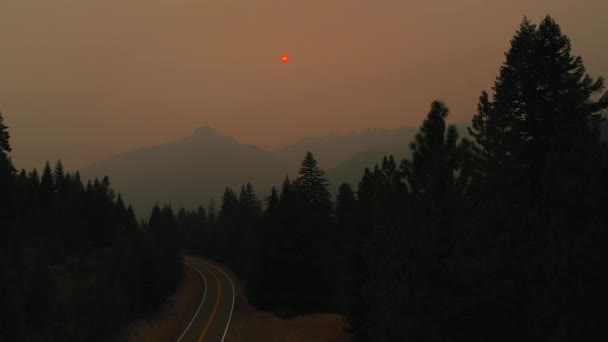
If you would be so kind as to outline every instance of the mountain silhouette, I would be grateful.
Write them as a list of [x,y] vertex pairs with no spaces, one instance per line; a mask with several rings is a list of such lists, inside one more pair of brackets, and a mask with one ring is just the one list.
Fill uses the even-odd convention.
[[[341,183],[348,182],[356,187],[365,167],[373,168],[386,155],[394,155],[398,161],[409,155],[408,146],[419,129],[414,127],[403,127],[396,129],[372,129],[340,135],[334,134],[319,138],[307,138],[274,152],[251,145],[244,145],[206,125],[195,130],[191,136],[156,146],[146,147],[120,154],[80,170],[84,180],[108,175],[114,188],[121,192],[126,201],[131,202],[139,217],[146,216],[155,202],[170,203],[175,207],[194,208],[199,205],[206,205],[213,196],[218,203],[227,185],[238,192],[241,185],[248,182],[252,183],[261,200],[269,193],[272,186],[279,186],[286,175],[296,179],[300,164],[308,150],[313,153],[326,173],[334,193]],[[459,132],[464,135],[466,125],[458,125]]]
[[213,196],[218,202],[225,187],[229,186],[237,190],[246,182],[252,182],[258,192],[268,192],[271,186],[280,183],[285,175],[286,166],[275,154],[251,145],[241,145],[231,138],[220,134],[210,127],[200,127],[190,137],[156,146],[143,148],[121,154],[85,168],[81,172],[84,180],[109,175],[113,185],[133,206],[139,216],[146,215],[155,202],[170,203],[175,207],[193,208],[201,204],[206,205]]
[[292,170],[297,170],[301,161],[303,155],[308,151],[312,151],[321,167],[330,170],[336,167],[352,158],[356,157],[359,153],[372,150],[387,154],[396,154],[405,155],[407,150],[407,146],[419,129],[415,127],[402,127],[397,129],[370,129],[343,135],[333,134],[324,137],[316,138],[307,138],[299,141],[294,144],[276,151],[277,155],[281,157],[289,165]]

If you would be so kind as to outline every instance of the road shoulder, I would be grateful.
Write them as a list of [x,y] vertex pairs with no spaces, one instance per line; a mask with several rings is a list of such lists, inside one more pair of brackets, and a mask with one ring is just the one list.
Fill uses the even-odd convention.
[[288,342],[351,342],[351,335],[344,331],[344,320],[337,314],[314,314],[295,317],[291,319],[282,319],[269,312],[260,311],[248,303],[238,278],[230,274],[236,290],[236,299],[233,318],[225,342],[267,341]]
[[122,337],[119,341],[146,342],[175,342],[186,328],[194,315],[200,303],[204,290],[203,281],[198,273],[191,268],[184,266],[184,277],[175,293],[154,313],[145,318],[140,318],[128,327]]

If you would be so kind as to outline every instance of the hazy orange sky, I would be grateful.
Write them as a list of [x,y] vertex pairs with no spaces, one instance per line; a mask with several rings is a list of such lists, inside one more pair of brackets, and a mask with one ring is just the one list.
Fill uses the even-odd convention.
[[[78,168],[126,150],[185,137],[200,125],[209,125],[243,143],[251,143],[273,150],[305,137],[347,132],[369,128],[394,128],[405,125],[419,125],[434,98],[444,99],[452,111],[451,122],[469,122],[481,90],[491,87],[510,40],[525,14],[537,23],[547,13],[555,17],[572,40],[576,54],[581,54],[592,76],[608,75],[608,1],[604,0],[448,0],[442,1],[368,0],[0,0],[0,107],[13,138],[13,158],[18,168],[40,167],[44,161],[60,158],[69,169]],[[284,65],[280,60],[282,54],[290,55],[290,62]]]

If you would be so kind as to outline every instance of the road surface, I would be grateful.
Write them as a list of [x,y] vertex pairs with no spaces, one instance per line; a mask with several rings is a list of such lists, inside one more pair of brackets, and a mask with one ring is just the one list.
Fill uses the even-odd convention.
[[186,256],[183,261],[188,267],[192,267],[202,277],[205,289],[201,301],[195,314],[187,327],[177,341],[180,342],[221,342],[225,339],[231,320],[234,307],[235,297],[235,290],[233,281],[220,267],[215,264],[202,259]]

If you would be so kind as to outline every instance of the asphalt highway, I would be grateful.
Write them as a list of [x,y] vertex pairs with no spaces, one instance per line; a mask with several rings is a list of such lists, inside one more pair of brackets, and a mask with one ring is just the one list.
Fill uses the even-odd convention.
[[194,316],[185,330],[177,341],[180,342],[221,342],[225,339],[232,317],[235,299],[235,290],[233,281],[227,273],[221,269],[221,266],[208,260],[188,256],[184,256],[184,262],[187,266],[192,268],[202,277],[205,288],[201,301]]

